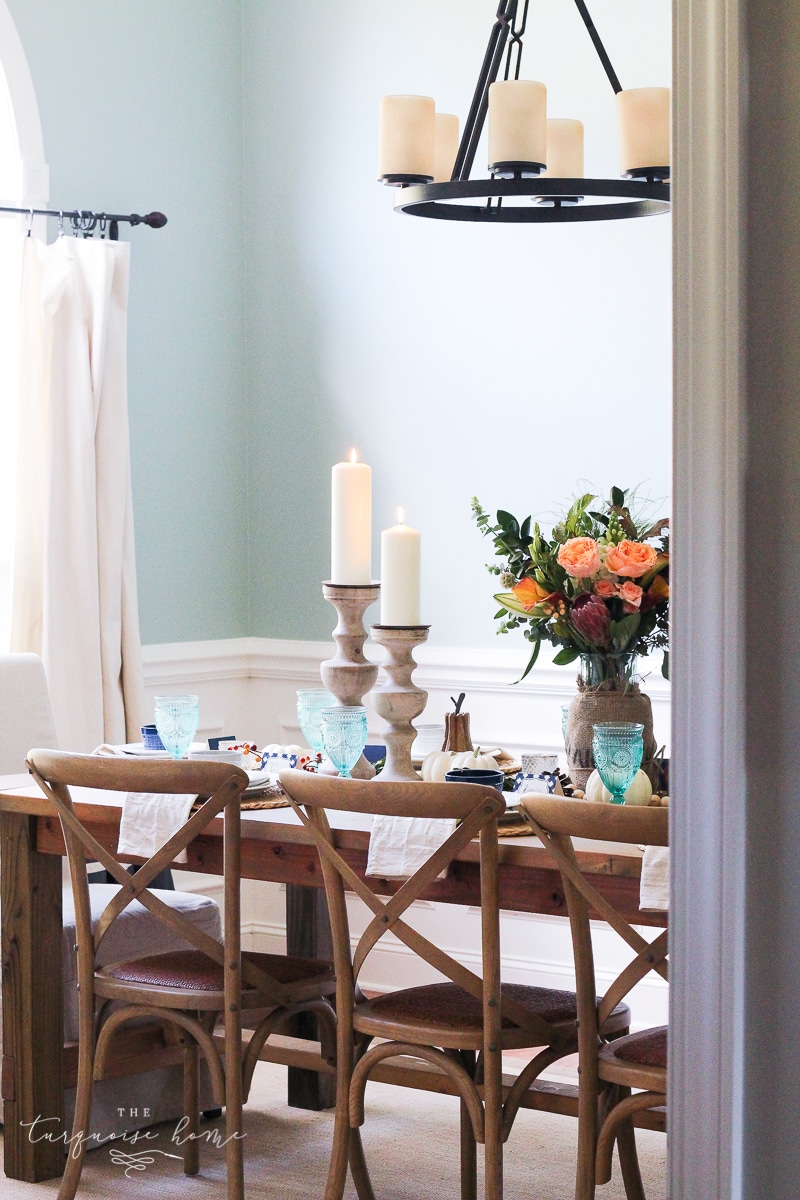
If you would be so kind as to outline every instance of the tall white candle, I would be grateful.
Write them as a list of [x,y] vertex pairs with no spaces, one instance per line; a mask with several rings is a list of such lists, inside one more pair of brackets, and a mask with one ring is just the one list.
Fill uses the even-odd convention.
[[381,533],[381,624],[391,626],[418,626],[420,622],[420,555],[421,541],[419,532],[404,524],[402,510],[398,510],[398,524]]
[[331,582],[340,585],[370,585],[371,581],[371,467],[357,461],[354,449],[350,462],[337,463],[332,469],[331,562]]

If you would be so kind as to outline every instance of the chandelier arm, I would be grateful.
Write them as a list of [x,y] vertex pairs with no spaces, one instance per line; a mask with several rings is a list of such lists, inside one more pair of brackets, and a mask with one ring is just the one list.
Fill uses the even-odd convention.
[[459,146],[450,181],[465,180],[469,178],[485,120],[488,104],[488,88],[496,80],[511,27],[516,16],[517,0],[500,0],[476,87]]
[[609,57],[585,3],[584,0],[575,0],[576,5],[614,92],[618,93],[623,90]]
[[523,39],[527,23],[529,0],[523,0],[522,18],[519,27],[516,26],[516,14],[510,25],[510,37],[507,50],[504,77],[507,81],[510,75],[512,53],[516,50],[516,61],[513,79],[519,79],[523,46]]

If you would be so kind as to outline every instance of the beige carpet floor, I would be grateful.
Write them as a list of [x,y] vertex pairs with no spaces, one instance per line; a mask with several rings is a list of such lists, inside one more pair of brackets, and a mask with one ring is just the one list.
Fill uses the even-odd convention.
[[[364,1144],[378,1200],[444,1200],[458,1197],[458,1114],[452,1098],[371,1083],[367,1091],[367,1122],[364,1128]],[[245,1168],[247,1200],[319,1200],[323,1195],[332,1128],[332,1114],[307,1112],[288,1108],[285,1099],[285,1069],[264,1063],[258,1066],[246,1114]],[[78,1196],[91,1200],[224,1200],[224,1149],[201,1144],[201,1175],[184,1178],[179,1161],[167,1155],[181,1153],[171,1140],[175,1126],[157,1126],[158,1139],[124,1147],[131,1155],[143,1153],[152,1160],[135,1167],[113,1162],[109,1145],[88,1153]],[[524,1111],[519,1114],[505,1155],[505,1194],[508,1200],[573,1200],[576,1126],[574,1119]],[[665,1139],[662,1135],[642,1130],[637,1136],[647,1200],[665,1200]],[[1,1200],[46,1200],[55,1196],[58,1181],[31,1185],[10,1180],[0,1177]],[[618,1165],[611,1183],[597,1190],[597,1200],[625,1200]],[[355,1192],[349,1183],[346,1196],[353,1200]],[[212,1123],[202,1127],[209,1132],[222,1123]]]

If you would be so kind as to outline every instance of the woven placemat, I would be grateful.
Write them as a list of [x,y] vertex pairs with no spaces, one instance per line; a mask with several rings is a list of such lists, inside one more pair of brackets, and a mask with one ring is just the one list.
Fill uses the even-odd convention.
[[505,838],[527,836],[533,836],[533,831],[526,820],[521,820],[517,823],[498,826],[498,838]]
[[282,795],[280,796],[264,796],[259,798],[247,799],[243,800],[240,806],[242,810],[271,809],[285,808],[290,806],[288,800]]

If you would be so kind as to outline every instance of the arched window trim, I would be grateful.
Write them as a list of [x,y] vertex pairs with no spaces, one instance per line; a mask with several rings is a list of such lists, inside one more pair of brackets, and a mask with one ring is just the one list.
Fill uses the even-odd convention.
[[40,206],[49,201],[49,168],[45,160],[43,137],[39,110],[28,62],[14,22],[5,0],[0,0],[0,63],[14,113],[21,169],[19,203]]

